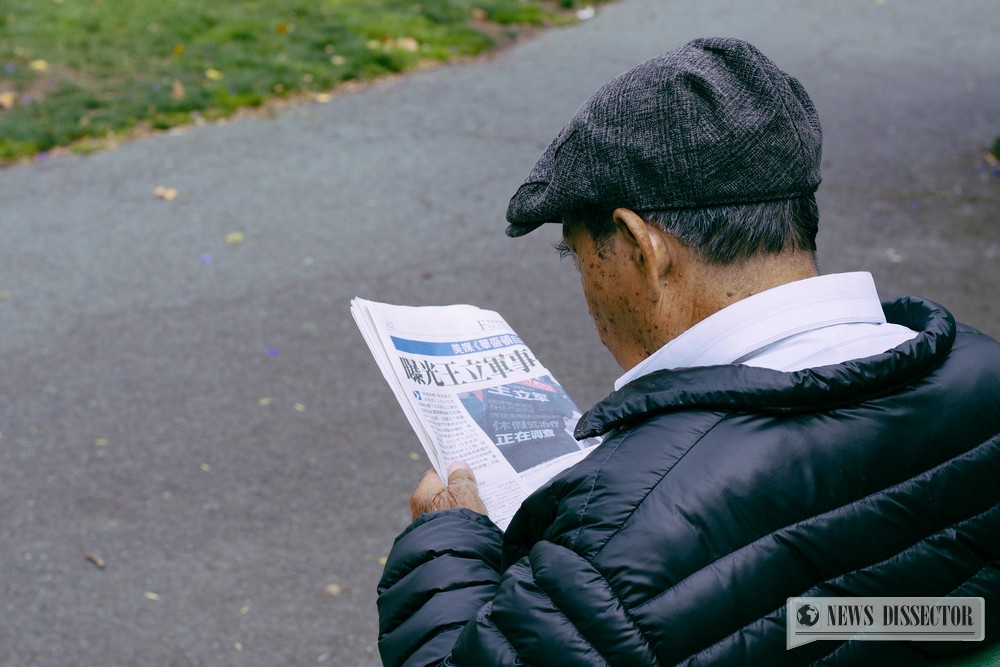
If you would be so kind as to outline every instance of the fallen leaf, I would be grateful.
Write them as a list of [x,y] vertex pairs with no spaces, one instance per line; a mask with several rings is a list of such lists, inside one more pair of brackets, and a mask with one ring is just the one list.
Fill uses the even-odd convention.
[[243,649],[243,645],[239,642],[235,642],[233,646],[238,651],[242,651]]
[[335,55],[331,57],[330,62],[335,66],[344,65],[347,61],[346,57],[339,55]]
[[484,21],[488,20],[488,16],[487,12],[480,8],[473,8],[471,11],[471,18],[476,21]]
[[0,110],[9,110],[15,106],[17,94],[12,91],[6,91],[1,93],[0,94]]
[[268,406],[272,404],[272,399],[269,397],[265,397],[260,399],[259,398],[258,405],[262,407]]
[[584,8],[577,11],[576,16],[579,20],[583,21],[588,20],[594,17],[596,13],[594,8],[589,6]]
[[211,471],[211,467],[210,465],[206,463],[202,463],[199,467],[203,472],[207,472]]
[[380,565],[384,565],[386,564],[388,559],[387,556],[382,556],[378,557],[377,561]]
[[93,552],[88,551],[83,554],[85,559],[94,564],[97,568],[102,570],[106,568],[106,563],[102,557],[97,554]]
[[417,452],[410,452],[408,456],[411,460],[416,461],[420,461],[421,459],[421,455]]
[[296,403],[293,408],[298,412],[302,413],[306,411],[306,406],[300,403]]
[[213,81],[221,80],[224,76],[222,72],[216,69],[212,68],[205,69],[205,77]]
[[94,445],[98,447],[103,447],[108,445],[108,440],[105,438],[98,438],[94,440]]
[[41,72],[47,70],[49,66],[47,62],[43,59],[36,59],[29,64],[29,68],[34,71]]
[[185,45],[182,43],[177,43],[173,48],[174,55],[179,56],[184,54],[185,50]]
[[161,185],[154,188],[154,195],[157,197],[166,201],[172,201],[178,197],[178,189],[171,187],[166,187]]
[[249,606],[245,606],[240,609],[239,614],[242,615],[246,615],[250,612],[250,608]]
[[314,98],[316,102],[321,103],[329,103],[333,98],[332,94],[326,93],[317,93]]
[[411,52],[419,51],[420,45],[418,41],[411,37],[403,37],[395,41],[395,47],[401,50]]
[[159,594],[152,592],[146,592],[145,594],[144,592],[144,597],[149,600],[156,601],[160,600],[161,599]]
[[229,233],[225,236],[225,242],[229,245],[233,246],[238,245],[244,242],[246,237],[244,232],[240,230],[236,230]]
[[172,82],[171,93],[171,98],[176,101],[184,100],[186,96],[186,89],[182,82],[178,79],[174,79]]
[[325,595],[332,597],[339,595],[344,591],[343,587],[337,584],[331,584],[324,587],[323,591]]

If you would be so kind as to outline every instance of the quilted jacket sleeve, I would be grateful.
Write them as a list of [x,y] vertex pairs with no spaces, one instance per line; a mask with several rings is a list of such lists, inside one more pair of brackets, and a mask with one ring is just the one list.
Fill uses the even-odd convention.
[[572,549],[547,541],[536,542],[528,551],[501,571],[502,534],[486,517],[464,510],[449,510],[422,516],[398,538],[390,554],[379,590],[380,637],[379,646],[384,665],[411,667],[433,665],[469,667],[512,667],[520,665],[556,665],[656,664],[656,658],[639,629],[632,622],[602,574]]
[[391,667],[441,664],[450,653],[461,630],[494,595],[500,579],[500,563],[503,534],[487,517],[468,510],[447,510],[422,515],[398,537],[391,551],[378,587],[379,649],[384,664]]

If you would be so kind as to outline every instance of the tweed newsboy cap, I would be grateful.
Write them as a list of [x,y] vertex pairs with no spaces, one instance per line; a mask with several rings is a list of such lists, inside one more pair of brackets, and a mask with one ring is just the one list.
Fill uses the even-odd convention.
[[561,222],[561,215],[590,207],[625,207],[641,211],[712,206],[791,199],[814,193],[820,182],[821,128],[814,106],[798,80],[786,74],[751,44],[732,38],[702,38],[639,65],[610,80],[583,105],[545,151],[512,199],[507,210],[508,236],[521,236],[548,222]]

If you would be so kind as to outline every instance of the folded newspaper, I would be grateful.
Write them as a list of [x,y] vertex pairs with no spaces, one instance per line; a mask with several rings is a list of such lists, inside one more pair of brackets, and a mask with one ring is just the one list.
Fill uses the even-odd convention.
[[474,469],[482,498],[492,520],[504,530],[525,497],[556,474],[583,459],[600,440],[577,441],[572,435],[581,412],[555,379],[499,314],[468,305],[414,307],[392,305],[354,298],[350,309],[377,363],[439,475],[446,480],[448,467],[454,460],[465,460]]

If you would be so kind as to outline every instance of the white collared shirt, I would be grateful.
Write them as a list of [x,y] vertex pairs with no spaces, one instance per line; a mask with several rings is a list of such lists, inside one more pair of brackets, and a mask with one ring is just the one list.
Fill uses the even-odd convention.
[[838,363],[882,353],[916,336],[917,332],[900,325],[887,323],[871,274],[866,271],[819,276],[782,285],[739,301],[699,322],[623,375],[614,385],[617,390],[633,379],[659,370],[729,364],[740,364],[788,372]]

